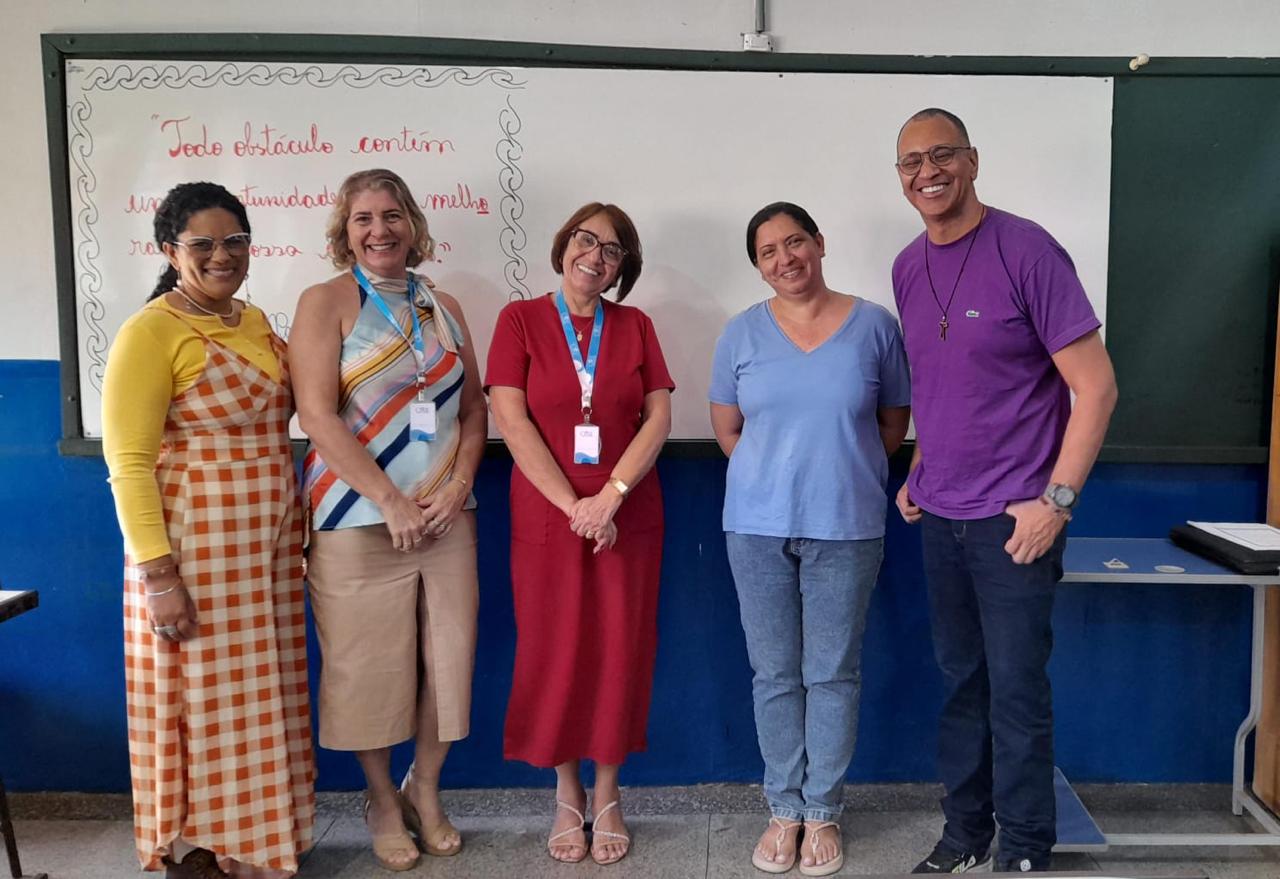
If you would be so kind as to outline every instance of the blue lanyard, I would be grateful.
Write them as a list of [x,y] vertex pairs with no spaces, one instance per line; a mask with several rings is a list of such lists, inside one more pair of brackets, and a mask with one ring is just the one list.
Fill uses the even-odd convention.
[[581,404],[586,422],[590,424],[591,401],[604,319],[604,302],[597,302],[586,362],[583,362],[580,350],[562,289],[557,291],[555,299],[565,336],[581,389]]
[[408,301],[413,333],[412,339],[405,334],[400,324],[385,301],[381,297],[358,265],[354,265],[352,272],[358,284],[400,336],[409,344],[414,355],[417,377],[421,386],[425,363],[425,347],[416,305],[416,280],[411,273],[408,277]]

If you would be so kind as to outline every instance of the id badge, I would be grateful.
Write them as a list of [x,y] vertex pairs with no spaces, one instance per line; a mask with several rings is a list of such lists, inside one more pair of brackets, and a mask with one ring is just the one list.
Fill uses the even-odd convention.
[[586,423],[577,425],[574,431],[574,464],[598,464],[600,459],[601,443],[599,425]]
[[437,416],[436,405],[434,401],[415,401],[410,403],[410,440],[429,442],[435,439],[437,427]]

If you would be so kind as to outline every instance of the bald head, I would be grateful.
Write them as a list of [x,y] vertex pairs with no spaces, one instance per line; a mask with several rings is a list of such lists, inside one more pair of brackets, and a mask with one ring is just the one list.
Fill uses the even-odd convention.
[[915,122],[938,118],[946,120],[955,130],[958,136],[956,146],[970,146],[970,141],[966,126],[962,120],[953,113],[941,108],[931,107],[920,110],[907,119],[900,129],[897,142],[901,143],[902,133],[909,125]]

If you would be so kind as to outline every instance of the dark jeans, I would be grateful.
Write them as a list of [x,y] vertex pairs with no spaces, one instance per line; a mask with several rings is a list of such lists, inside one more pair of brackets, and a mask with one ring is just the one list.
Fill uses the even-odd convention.
[[946,821],[942,842],[956,851],[983,851],[990,847],[998,820],[1001,830],[999,849],[1002,858],[1046,858],[1056,841],[1051,688],[1046,669],[1052,647],[1051,614],[1056,583],[1061,579],[1065,530],[1046,554],[1030,565],[1015,565],[1003,546],[1013,533],[1014,519],[1004,514],[977,520],[953,520],[925,513],[923,519],[923,551],[936,659],[944,676],[945,696],[939,727],[938,769],[946,791],[942,804]]

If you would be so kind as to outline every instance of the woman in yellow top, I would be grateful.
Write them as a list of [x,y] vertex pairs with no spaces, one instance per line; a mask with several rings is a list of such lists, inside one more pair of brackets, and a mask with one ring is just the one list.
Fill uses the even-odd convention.
[[125,644],[129,738],[137,853],[144,870],[168,869],[168,876],[283,878],[297,872],[299,855],[311,846],[314,819],[313,766],[308,699],[302,581],[302,529],[288,431],[293,407],[283,341],[272,332],[261,310],[233,298],[248,273],[250,229],[244,206],[224,188],[211,183],[186,183],[173,188],[156,211],[154,233],[169,262],[147,304],[123,325],[112,346],[103,386],[103,445],[125,545]]

